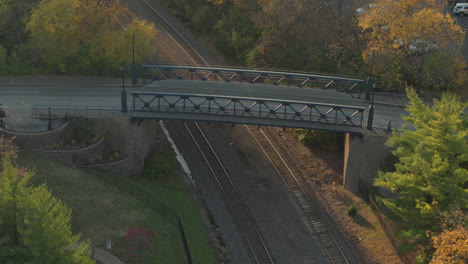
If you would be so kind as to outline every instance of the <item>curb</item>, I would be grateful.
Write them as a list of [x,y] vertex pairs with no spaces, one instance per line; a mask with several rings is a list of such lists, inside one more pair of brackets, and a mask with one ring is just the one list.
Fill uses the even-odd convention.
[[[384,102],[380,101],[374,101],[374,104],[384,105],[388,106],[404,108],[407,106],[405,105],[397,104]],[[370,101],[366,101],[368,100],[361,99],[361,102],[365,102],[370,104],[372,102]]]

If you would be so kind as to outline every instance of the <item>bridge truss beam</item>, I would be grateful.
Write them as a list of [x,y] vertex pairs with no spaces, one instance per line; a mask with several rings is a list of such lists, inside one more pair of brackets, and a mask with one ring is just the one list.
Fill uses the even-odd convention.
[[332,76],[312,74],[275,71],[269,71],[233,68],[209,67],[174,66],[152,65],[143,65],[144,78],[158,81],[167,79],[188,80],[215,81],[234,82],[256,84],[261,84],[284,85],[288,86],[293,85],[299,87],[309,87],[327,89],[333,89],[350,95],[353,97],[361,98],[361,94],[364,86],[364,81],[359,79],[347,78]]
[[362,134],[362,128],[365,108],[351,106],[324,104],[311,102],[279,100],[273,99],[211,95],[170,93],[150,92],[132,92],[132,107],[131,112],[132,118],[143,119],[169,119],[248,124],[325,130]]

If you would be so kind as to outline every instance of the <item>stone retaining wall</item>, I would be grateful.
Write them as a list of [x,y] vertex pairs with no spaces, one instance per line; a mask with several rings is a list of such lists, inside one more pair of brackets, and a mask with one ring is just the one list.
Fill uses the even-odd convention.
[[106,139],[104,144],[106,150],[112,150],[119,151],[124,156],[129,156],[128,164],[129,168],[126,170],[136,173],[140,173],[143,171],[144,163],[144,159],[150,154],[159,138],[164,137],[163,133],[160,128],[158,122],[155,120],[133,121],[127,118],[89,118],[94,121],[95,132],[103,135]]
[[4,128],[0,128],[0,133],[8,137],[16,137],[14,141],[17,145],[26,150],[44,148],[48,145],[52,145],[56,144],[62,140],[66,129],[69,123],[67,122],[56,129],[49,131],[44,132],[32,133],[15,132]]
[[42,154],[73,164],[77,163],[79,164],[86,163],[97,160],[99,156],[105,152],[104,145],[105,139],[103,136],[99,141],[92,145],[85,148],[72,150],[56,150],[34,149],[33,151],[42,153]]
[[138,173],[140,172],[136,171],[134,166],[132,165],[136,162],[135,161],[133,156],[129,156],[121,160],[107,163],[99,163],[87,165],[88,168],[98,168],[106,170],[113,171],[120,174],[130,175],[130,176]]

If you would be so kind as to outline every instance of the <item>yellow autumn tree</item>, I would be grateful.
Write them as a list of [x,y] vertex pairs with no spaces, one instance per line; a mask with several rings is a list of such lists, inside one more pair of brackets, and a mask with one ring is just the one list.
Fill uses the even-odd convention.
[[156,51],[154,43],[156,32],[155,25],[140,19],[118,0],[103,1],[97,0],[43,0],[33,12],[26,26],[31,33],[31,45],[39,56],[36,62],[44,64],[51,71],[89,73],[96,74],[110,72],[119,66],[121,61],[130,62],[132,58],[132,38],[135,34],[135,49],[137,62],[141,63],[145,56],[152,57]]
[[432,236],[433,245],[435,252],[432,259],[431,264],[463,264],[468,263],[468,217],[467,213],[458,208],[452,210],[443,218],[442,233]]
[[453,89],[463,81],[463,70],[464,64],[460,57],[460,49],[463,38],[463,33],[460,27],[455,24],[454,18],[444,12],[442,1],[434,0],[423,0],[419,1],[409,0],[374,0],[371,6],[362,14],[358,16],[359,24],[363,31],[368,45],[362,54],[364,59],[368,64],[373,65],[374,73],[379,74],[386,85],[403,87],[407,84],[412,85],[419,90],[423,89],[440,90]]

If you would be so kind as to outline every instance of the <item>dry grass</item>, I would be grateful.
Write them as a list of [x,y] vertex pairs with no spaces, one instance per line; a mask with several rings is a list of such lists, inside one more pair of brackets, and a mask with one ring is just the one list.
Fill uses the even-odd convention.
[[[370,206],[365,203],[362,199],[343,189],[342,186],[332,186],[328,191],[331,197],[327,198],[327,203],[331,203],[329,209],[334,217],[340,222],[343,228],[348,234],[351,237],[358,242],[359,248],[367,263],[386,264],[396,264],[401,262],[386,235]],[[357,207],[357,212],[353,217],[345,213],[347,208],[354,203]]]

